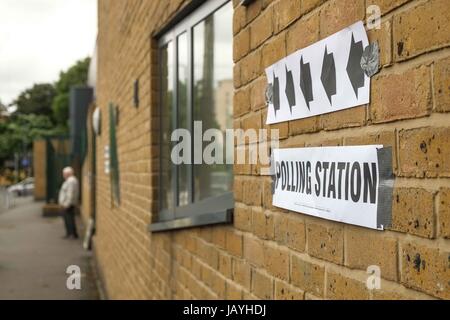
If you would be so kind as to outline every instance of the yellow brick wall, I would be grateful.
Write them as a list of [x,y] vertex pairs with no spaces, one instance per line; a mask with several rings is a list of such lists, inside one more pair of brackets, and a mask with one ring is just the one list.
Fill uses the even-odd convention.
[[[91,198],[91,185],[89,181],[91,173],[89,159],[83,162],[81,170],[82,179],[83,179],[80,192],[81,192],[81,197],[80,212],[83,223],[86,226],[89,218],[91,217],[91,208],[90,204]],[[89,156],[89,152],[87,155]]]
[[81,191],[81,200],[80,211],[83,223],[87,226],[89,219],[93,215],[91,202],[95,200],[92,197],[92,193],[94,186],[91,182],[93,178],[93,173],[91,160],[94,151],[91,139],[93,134],[92,123],[92,114],[95,108],[95,104],[91,104],[89,107],[88,112],[86,127],[87,133],[87,147],[85,159],[82,164],[81,169],[82,180]]
[[[276,208],[271,205],[270,178],[259,175],[259,167],[254,165],[234,165],[234,191],[236,202],[233,224],[150,234],[146,229],[157,209],[158,140],[157,65],[156,40],[152,37],[189,1],[125,1],[99,0],[99,15],[97,104],[102,110],[102,132],[97,141],[97,234],[95,240],[95,252],[109,298],[171,299],[188,298],[340,299],[345,298],[374,299],[425,298],[450,298],[450,271],[448,262],[450,251],[450,113],[449,77],[450,47],[450,6],[447,0],[255,0],[247,9],[234,0],[233,34],[234,84],[234,128],[265,127],[266,107],[264,103],[265,68],[286,55],[315,42],[359,20],[366,20],[366,6],[378,3],[382,12],[382,28],[368,31],[369,41],[377,40],[380,44],[382,70],[372,78],[371,105],[269,126],[280,130],[280,147],[369,144],[378,143],[393,147],[393,165],[396,178],[393,201],[393,225],[389,230],[381,232],[324,220]],[[118,154],[121,184],[121,206],[111,206],[110,179],[104,172],[104,146],[108,143],[108,102],[119,105],[119,123],[117,129]],[[367,265],[381,266],[382,290],[369,291],[366,287]],[[133,82],[138,78],[140,82],[140,107],[132,106]]]
[[47,193],[47,183],[46,185],[47,180],[46,171],[47,147],[46,140],[34,140],[33,143],[33,161],[34,183],[34,200],[45,200]]

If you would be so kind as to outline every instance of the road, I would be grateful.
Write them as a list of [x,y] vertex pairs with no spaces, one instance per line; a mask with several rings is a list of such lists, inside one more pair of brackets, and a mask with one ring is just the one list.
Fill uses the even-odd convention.
[[[99,296],[92,266],[92,253],[84,250],[82,246],[82,240],[66,240],[61,238],[65,233],[62,218],[58,217],[42,217],[42,202],[34,202],[31,197],[17,199],[14,207],[6,211],[0,212],[0,299],[84,299],[98,299]],[[67,290],[66,282],[69,276],[66,272],[69,265],[79,266],[81,271],[81,289]]]

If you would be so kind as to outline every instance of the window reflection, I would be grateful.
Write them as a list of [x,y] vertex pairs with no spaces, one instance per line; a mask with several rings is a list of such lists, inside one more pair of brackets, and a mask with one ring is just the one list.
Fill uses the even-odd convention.
[[[193,55],[194,59],[193,102],[194,121],[202,121],[203,131],[212,128],[220,129],[224,136],[226,128],[232,128],[232,95],[233,91],[232,72],[233,68],[232,61],[232,29],[229,24],[232,19],[232,7],[230,2],[195,26],[193,30]],[[222,194],[231,190],[232,184],[232,166],[225,164],[216,164],[212,165],[203,164],[194,166],[194,195],[196,201]],[[223,153],[225,155],[225,143],[221,140]],[[209,142],[203,142],[203,150]]]
[[171,153],[171,142],[172,122],[173,88],[174,71],[173,66],[174,52],[173,43],[169,42],[168,44],[161,48],[161,131],[161,157],[160,161],[161,167],[160,179],[161,191],[161,195],[160,200],[162,209],[166,209],[173,208],[173,194],[174,188],[172,180],[172,162],[170,157]]
[[[178,60],[177,66],[178,72],[177,91],[177,105],[178,111],[177,116],[177,127],[180,128],[189,129],[187,112],[188,108],[187,102],[188,90],[188,54],[187,56],[188,48],[187,35],[186,32],[178,36],[177,42]],[[188,174],[189,164],[180,164],[178,167],[178,205],[181,206],[189,203],[188,178]]]

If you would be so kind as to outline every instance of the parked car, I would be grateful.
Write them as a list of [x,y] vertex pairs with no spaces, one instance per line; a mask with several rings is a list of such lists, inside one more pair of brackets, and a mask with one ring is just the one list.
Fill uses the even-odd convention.
[[33,177],[29,177],[25,179],[16,184],[9,186],[7,190],[11,193],[17,196],[31,195],[34,191],[34,179]]

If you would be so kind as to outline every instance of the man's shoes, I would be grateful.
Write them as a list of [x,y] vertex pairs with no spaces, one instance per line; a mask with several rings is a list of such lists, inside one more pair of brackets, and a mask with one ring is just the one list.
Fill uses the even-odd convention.
[[80,237],[77,235],[66,235],[61,238],[63,239],[77,239]]

